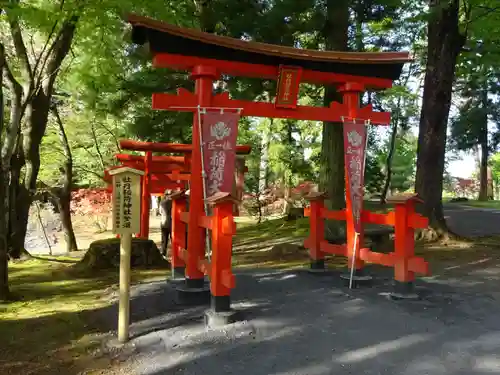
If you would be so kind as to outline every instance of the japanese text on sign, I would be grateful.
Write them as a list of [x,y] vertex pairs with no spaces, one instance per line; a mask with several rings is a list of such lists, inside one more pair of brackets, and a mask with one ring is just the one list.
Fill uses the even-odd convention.
[[123,228],[131,228],[132,199],[131,180],[130,176],[123,177],[123,197],[122,201],[123,223]]
[[347,173],[347,177],[349,189],[349,195],[348,200],[350,198],[355,231],[359,233],[361,229],[361,214],[363,207],[363,196],[364,176],[367,130],[364,122],[349,121],[345,121],[343,125],[344,133],[344,140],[345,162]]
[[297,104],[299,88],[301,76],[301,69],[296,67],[292,67],[280,66],[279,76],[278,83],[277,92],[275,102],[275,106],[278,108],[295,108]]
[[205,174],[205,183],[207,196],[211,196],[218,192],[231,192],[233,187],[235,163],[235,153],[237,133],[237,129],[239,117],[239,113],[229,113],[209,112],[204,115],[202,126],[202,136],[203,154]]
[[140,191],[141,187],[140,180],[141,180],[140,176],[130,172],[113,175],[113,229],[114,233],[122,234],[129,233],[137,233],[140,229]]
[[[114,202],[113,207],[120,207],[121,197],[121,179],[115,177],[114,179],[113,196],[114,194],[113,200]],[[119,209],[115,209],[113,213],[114,223],[114,228],[120,228],[121,226],[121,218],[120,211]]]

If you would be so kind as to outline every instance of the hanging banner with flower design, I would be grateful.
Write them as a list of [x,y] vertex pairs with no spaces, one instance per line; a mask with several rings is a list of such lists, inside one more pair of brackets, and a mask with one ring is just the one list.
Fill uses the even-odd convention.
[[208,111],[203,115],[202,122],[202,130],[201,141],[203,149],[203,164],[205,172],[205,182],[206,196],[209,197],[218,192],[225,192],[232,193],[234,181],[236,144],[238,128],[238,122],[240,117],[239,113],[229,112],[214,112]]
[[367,136],[367,128],[365,121],[359,120],[343,119],[344,148],[345,162],[347,178],[348,192],[351,203],[355,232],[360,233],[362,224],[361,221],[361,214],[363,207],[365,159]]

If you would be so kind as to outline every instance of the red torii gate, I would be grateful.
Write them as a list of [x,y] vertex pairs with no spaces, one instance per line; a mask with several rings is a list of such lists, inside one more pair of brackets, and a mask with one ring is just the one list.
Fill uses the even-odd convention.
[[[121,164],[121,166],[127,166],[146,172],[141,178],[141,224],[140,231],[136,236],[140,238],[149,238],[149,217],[150,195],[155,194],[160,195],[167,189],[184,189],[189,178],[189,167],[186,160],[182,157],[163,156],[159,157],[146,154],[144,157],[136,155],[118,154],[114,156]],[[105,171],[104,179],[111,185],[111,177],[108,171],[119,167],[112,167]]]
[[[150,195],[162,195],[166,189],[180,189],[185,188],[189,177],[189,159],[185,157],[173,156],[152,156],[149,166],[145,160],[146,158],[138,155],[122,154],[116,154],[115,157],[122,165],[144,171],[147,170],[150,176],[149,191]],[[144,234],[147,238],[147,233]]]
[[[195,93],[180,88],[176,94],[159,93],[153,94],[152,107],[157,110],[193,111],[193,130],[190,207],[186,220],[189,224],[187,250],[182,249],[186,263],[186,290],[196,291],[203,287],[203,276],[210,275],[212,300],[212,313],[228,314],[230,310],[230,290],[234,285],[234,278],[230,270],[231,249],[234,224],[232,216],[225,211],[216,222],[207,223],[203,215],[202,171],[200,145],[200,110],[238,110],[245,116],[340,122],[345,118],[368,120],[373,124],[386,125],[390,124],[390,114],[385,112],[374,112],[371,105],[360,107],[361,97],[365,90],[390,88],[393,80],[398,78],[404,64],[409,61],[409,53],[358,53],[315,51],[245,41],[178,27],[141,16],[131,15],[128,20],[133,26],[132,39],[135,44],[147,44],[153,55],[153,65],[157,68],[171,68],[191,72],[191,77],[195,82]],[[238,76],[277,80],[278,88],[275,103],[246,101],[231,99],[227,92],[214,95],[213,88],[214,82],[220,79],[222,75]],[[300,83],[335,85],[343,97],[342,103],[334,102],[325,107],[302,106],[297,103]],[[213,257],[211,265],[206,263],[204,250],[203,235],[205,228],[212,229],[212,235],[220,233],[222,223],[229,238],[213,247]],[[353,220],[347,215],[347,248],[353,249],[354,231]],[[210,200],[216,205],[228,197],[217,196]],[[347,210],[351,211],[351,201],[347,198]],[[356,268],[360,268],[360,263],[356,261]]]
[[[141,196],[141,229],[138,235],[141,238],[149,238],[149,210],[152,193],[161,194],[167,189],[185,188],[185,183],[181,185],[180,181],[188,182],[190,179],[190,173],[191,155],[193,146],[188,144],[181,144],[154,142],[148,142],[129,140],[119,140],[120,149],[132,151],[145,151],[145,156],[124,154],[117,154],[115,158],[124,165],[143,170]],[[251,146],[247,145],[240,145],[236,147],[236,152],[241,155],[249,154],[251,150]],[[153,156],[152,152],[173,153],[179,153],[185,156]],[[244,188],[242,183],[244,170],[240,170],[237,181],[237,186]],[[238,191],[238,196],[243,193]]]

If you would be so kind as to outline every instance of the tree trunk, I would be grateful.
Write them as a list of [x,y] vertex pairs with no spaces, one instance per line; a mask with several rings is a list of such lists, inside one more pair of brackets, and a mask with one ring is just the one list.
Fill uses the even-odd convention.
[[68,139],[58,110],[56,106],[53,106],[51,111],[55,118],[58,128],[58,133],[65,157],[64,165],[61,169],[62,175],[62,185],[56,195],[61,222],[63,227],[67,251],[68,252],[77,251],[78,248],[72,222],[70,206],[71,206],[71,192],[73,177],[73,162],[72,155]]
[[[324,122],[322,130],[322,142],[319,184],[321,190],[327,193],[328,197],[326,204],[329,209],[341,209],[345,207],[344,157],[343,142],[343,131],[342,124],[338,123],[334,123]],[[346,51],[348,48],[349,2],[345,0],[327,0],[327,16],[323,34],[326,44],[326,49],[331,50]],[[338,221],[325,220],[325,237],[330,239],[337,238],[345,232],[345,224]],[[325,106],[329,106],[332,101],[342,101],[341,96],[337,92],[335,88],[330,86],[325,88],[324,103]]]
[[481,146],[481,153],[480,176],[480,184],[479,195],[478,200],[483,201],[488,201],[488,172],[487,174],[488,166],[488,153],[489,155],[488,149],[487,134],[485,138],[482,135]]
[[[22,140],[22,134],[18,139],[15,154],[11,157],[10,176],[10,180],[8,188],[8,207],[9,211],[8,222],[8,249],[10,258],[19,259],[21,256],[22,250],[24,247],[24,238],[21,243],[21,236],[18,232],[22,231],[22,222],[19,215],[18,207],[22,201],[25,195],[21,192],[25,190],[21,182],[21,170],[24,163],[21,146]],[[26,227],[24,230],[26,234]]]
[[288,162],[285,163],[285,168],[286,168],[283,179],[285,191],[284,192],[284,203],[282,215],[289,216],[292,206],[292,187],[293,167],[291,145],[293,144],[292,125],[292,121],[288,121],[284,124],[286,124],[288,152],[287,151]]
[[426,239],[441,239],[449,236],[449,232],[444,218],[442,200],[443,178],[445,159],[446,133],[452,93],[452,87],[455,76],[456,61],[466,37],[459,32],[459,16],[460,0],[430,0],[430,17],[428,25],[428,40],[426,72],[419,129],[417,156],[416,184],[415,189],[424,202],[421,208],[423,214],[430,219],[430,230],[425,233]]
[[213,4],[212,5],[212,0],[195,0],[194,2],[196,7],[197,13],[202,31],[210,33],[215,33],[216,23],[216,17],[212,8]]
[[385,204],[387,200],[387,196],[391,185],[392,173],[392,164],[395,151],[398,127],[398,123],[396,119],[395,119],[393,124],[388,153],[386,161],[386,177],[383,189],[381,195],[380,200],[381,204]]
[[[0,211],[0,301],[5,301],[9,299],[10,294],[8,276],[8,264],[7,229],[6,220],[8,211],[4,209],[8,207],[6,189],[8,185],[8,167],[6,169],[0,156],[0,203],[3,210]],[[4,50],[3,45],[0,45],[0,141],[3,141],[4,125],[4,106],[3,83],[5,60]]]
[[78,251],[78,248],[76,238],[73,227],[70,208],[71,196],[64,194],[59,196],[58,202],[58,206],[60,210],[60,218],[64,232],[66,247],[66,252]]
[[261,143],[261,156],[259,166],[259,183],[258,181],[259,186],[258,188],[260,192],[263,192],[267,187],[268,172],[269,154],[269,149],[271,137],[271,133],[273,124],[273,118],[269,119],[270,123],[268,128],[262,136]]
[[479,167],[480,183],[479,194],[478,201],[488,201],[488,159],[489,155],[488,144],[488,116],[487,112],[488,104],[487,90],[482,90],[481,95],[482,99],[483,115],[481,120],[482,124],[481,125],[479,137],[479,141],[481,149],[480,168]]
[[494,180],[492,174],[491,169],[488,165],[487,170],[487,194],[488,200],[495,200]]
[[[9,299],[10,295],[8,275],[8,247],[7,238],[8,232],[6,218],[7,220],[7,214],[1,211],[0,216],[0,301],[5,301]],[[5,208],[6,204],[8,198],[6,193],[8,184],[8,173],[2,168],[0,168],[1,171],[0,176],[0,201]],[[2,89],[0,86],[0,106],[3,106],[3,99],[1,93]],[[3,118],[2,110],[0,108],[0,114]],[[0,127],[0,135],[2,129]],[[2,122],[1,118],[0,122]]]
[[16,223],[14,230],[12,240],[12,248],[11,253],[14,258],[19,258],[25,249],[24,247],[28,223],[29,211],[36,189],[36,183],[40,165],[40,144],[45,132],[49,110],[50,99],[41,89],[34,96],[28,105],[25,123],[23,128],[22,147],[22,155],[24,159],[25,172],[22,184],[20,184],[15,201]]

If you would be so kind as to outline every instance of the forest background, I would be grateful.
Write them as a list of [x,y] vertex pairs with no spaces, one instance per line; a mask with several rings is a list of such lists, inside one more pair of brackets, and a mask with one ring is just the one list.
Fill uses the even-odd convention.
[[[495,1],[421,0],[178,0],[167,1],[89,0],[42,0],[32,1],[4,0],[0,12],[0,68],[2,84],[0,91],[0,133],[1,137],[0,180],[0,270],[0,300],[8,297],[8,259],[22,257],[29,219],[38,203],[50,201],[60,215],[69,251],[78,247],[72,228],[72,215],[107,210],[107,197],[101,196],[104,170],[115,163],[113,155],[120,151],[118,139],[129,138],[150,141],[190,143],[191,116],[151,110],[151,94],[194,86],[185,73],[153,68],[146,50],[131,45],[124,16],[132,12],[180,25],[242,39],[310,49],[348,51],[410,51],[413,57],[392,89],[381,92],[368,92],[362,100],[378,109],[392,112],[392,122],[383,128],[370,128],[366,170],[366,195],[383,203],[390,194],[415,190],[424,200],[423,213],[430,218],[429,239],[450,236],[443,214],[443,196],[463,196],[485,200],[497,198],[500,184],[499,120],[500,110],[498,92],[500,37],[500,8]],[[344,207],[343,141],[341,125],[300,121],[245,118],[240,121],[238,143],[252,145],[253,151],[246,161],[249,171],[245,180],[247,207],[249,214],[260,215],[263,205],[281,199],[279,210],[286,214],[295,205],[301,206],[300,194],[313,186],[328,192],[330,208]],[[227,78],[219,82],[235,98],[272,101],[276,82]],[[300,102],[320,106],[338,98],[335,88],[301,85]],[[453,177],[446,166],[464,152],[477,156],[473,175],[468,179]],[[328,225],[329,233],[343,230],[333,225]]]

